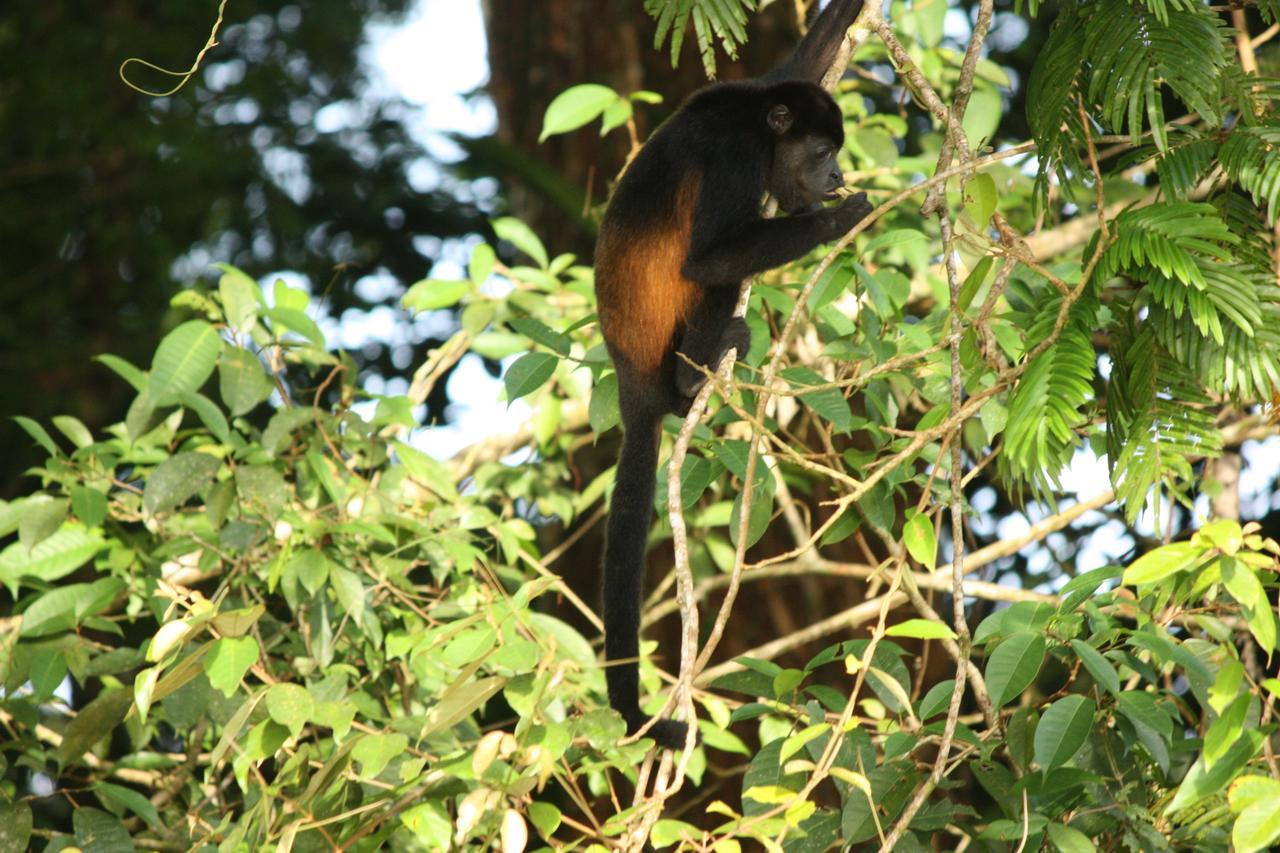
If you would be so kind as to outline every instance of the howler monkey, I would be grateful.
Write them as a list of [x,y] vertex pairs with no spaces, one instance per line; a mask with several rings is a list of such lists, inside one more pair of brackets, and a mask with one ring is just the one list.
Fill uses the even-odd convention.
[[[839,238],[872,210],[862,193],[828,209],[822,206],[844,182],[835,158],[844,140],[842,116],[833,98],[816,83],[833,60],[848,28],[862,6],[861,0],[831,0],[788,60],[763,78],[710,85],[691,96],[651,137],[627,169],[608,204],[596,248],[595,268],[599,321],[617,374],[623,436],[607,529],[604,565],[604,616],[609,700],[634,734],[648,719],[639,707],[637,655],[646,537],[652,515],[661,420],[666,413],[685,413],[704,376],[677,356],[677,351],[712,370],[730,347],[743,356],[749,347],[748,326],[733,314],[741,279],[803,256],[819,244]],[[662,747],[679,748],[684,744],[686,724],[660,719],[648,732]],[[775,197],[786,216],[767,220],[760,213],[765,192]]]

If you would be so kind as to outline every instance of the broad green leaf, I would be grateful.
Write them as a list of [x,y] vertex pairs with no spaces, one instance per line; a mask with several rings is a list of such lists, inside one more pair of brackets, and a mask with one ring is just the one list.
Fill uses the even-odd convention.
[[1259,803],[1274,803],[1280,806],[1280,781],[1265,776],[1253,775],[1246,775],[1238,778],[1232,782],[1228,790],[1228,799],[1231,809],[1238,813]]
[[440,701],[428,714],[421,731],[422,737],[451,728],[478,709],[503,687],[506,682],[504,678],[494,676],[467,683],[459,687],[451,687]]
[[1035,733],[1034,746],[1036,763],[1046,772],[1064,763],[1071,758],[1084,742],[1090,732],[1096,707],[1088,697],[1077,694],[1060,698],[1044,712]]
[[86,617],[95,615],[108,607],[126,588],[125,582],[119,578],[107,577],[93,582],[59,586],[40,595],[23,613],[23,619],[19,634],[23,638],[39,637],[70,630],[81,624]]
[[30,805],[22,799],[0,803],[0,853],[22,853],[29,849],[28,844],[32,834],[33,818]]
[[483,285],[492,271],[496,262],[496,255],[492,247],[486,243],[481,243],[474,248],[468,264],[468,277],[474,287],[478,289]]
[[148,385],[148,393],[155,406],[176,405],[184,393],[197,391],[211,375],[216,365],[222,342],[215,327],[203,320],[192,320],[182,324],[165,336],[154,354]]
[[251,636],[242,637],[224,637],[214,642],[209,651],[201,661],[203,669],[213,687],[229,698],[235,694],[245,674],[259,658],[259,647],[255,638]]
[[404,295],[402,301],[405,308],[414,313],[419,313],[453,306],[472,289],[469,281],[425,279],[412,284]]
[[266,310],[263,315],[271,322],[272,329],[277,339],[283,338],[286,332],[290,332],[298,334],[316,347],[323,347],[325,343],[325,338],[321,329],[302,309],[282,307],[277,306]]
[[233,417],[246,413],[268,398],[275,387],[258,358],[246,349],[228,345],[223,349],[218,362],[219,394]]
[[93,791],[104,803],[115,810],[127,810],[142,818],[152,827],[162,831],[166,829],[155,806],[145,796],[130,788],[101,781],[94,785]]
[[124,719],[132,703],[132,697],[129,690],[117,687],[106,689],[80,710],[67,726],[63,734],[63,740],[58,749],[58,759],[64,766],[76,763],[94,745],[110,734]]
[[408,739],[404,734],[391,734],[365,735],[358,740],[352,750],[352,758],[360,764],[360,777],[370,779],[377,777],[392,759],[403,754],[408,746]]
[[71,508],[76,518],[86,526],[92,528],[99,527],[107,517],[109,510],[109,504],[106,496],[98,489],[87,486],[79,485],[71,487]]
[[1257,803],[1244,810],[1237,818],[1232,830],[1232,840],[1236,853],[1251,853],[1258,850],[1273,849],[1272,845],[1280,838],[1280,795],[1265,802]]
[[134,849],[129,833],[119,819],[108,813],[92,807],[80,806],[72,811],[72,822],[78,847],[85,853],[125,853]]
[[504,376],[504,380],[508,401],[510,403],[538,389],[551,378],[559,361],[556,355],[540,352],[529,352],[517,359],[507,370]]
[[906,637],[911,637],[919,639],[955,639],[956,635],[950,627],[943,623],[926,619],[914,618],[886,627],[885,636]]
[[863,254],[870,254],[875,251],[881,249],[901,246],[916,243],[922,243],[927,241],[925,235],[917,229],[899,229],[885,232],[879,234],[868,242]]
[[1227,752],[1240,736],[1245,722],[1252,697],[1251,693],[1243,693],[1235,698],[1212,724],[1205,736],[1203,747],[1203,760],[1206,770],[1211,769]]
[[18,528],[19,542],[29,550],[48,538],[59,529],[67,517],[70,507],[69,501],[62,499],[51,499],[45,496],[36,496],[33,500],[29,501],[23,514]]
[[144,489],[143,506],[146,511],[154,515],[177,507],[195,495],[210,481],[221,466],[221,461],[212,455],[198,452],[183,452],[175,455],[164,461],[151,472]]
[[258,307],[262,299],[261,291],[256,281],[237,268],[226,264],[217,264],[216,266],[224,272],[219,281],[219,290],[225,319],[230,326],[243,334],[252,330],[257,318]]
[[1081,640],[1073,639],[1070,643],[1071,647],[1097,683],[1106,690],[1114,695],[1119,695],[1121,688],[1119,677],[1114,667],[1108,659],[1091,646]]
[[994,179],[988,173],[978,173],[965,186],[965,192],[967,199],[966,210],[979,228],[985,229],[990,218],[996,207],[997,193]]
[[429,489],[441,498],[448,501],[457,501],[459,496],[449,471],[446,467],[429,455],[411,446],[397,440],[392,442],[397,457],[413,479],[423,486]]
[[89,530],[79,523],[66,522],[59,530],[30,549],[20,542],[13,542],[0,553],[0,582],[15,588],[21,578],[31,578],[49,582],[57,580],[71,573],[95,556],[106,544],[98,532]]
[[537,262],[541,268],[545,269],[548,265],[548,257],[546,251],[538,237],[526,224],[519,220],[511,217],[505,217],[492,220],[491,224],[498,237],[509,242]]
[[1202,555],[1204,549],[1189,542],[1176,542],[1150,551],[1131,564],[1124,572],[1122,582],[1127,585],[1134,586],[1154,583],[1179,572],[1191,568]]
[[1064,824],[1049,822],[1046,827],[1049,838],[1056,850],[1062,853],[1093,853],[1097,849],[1089,837],[1082,832]]
[[540,834],[546,839],[550,839],[562,823],[562,815],[560,811],[554,804],[538,801],[534,801],[528,805],[527,810],[528,817]]
[[955,684],[955,679],[946,679],[930,688],[920,703],[919,710],[919,719],[923,722],[938,714],[946,711],[949,707]]
[[555,331],[539,320],[531,317],[521,317],[508,320],[508,325],[524,336],[535,342],[551,349],[561,356],[566,356],[570,353],[571,344],[569,339],[564,335]]
[[1210,769],[1206,767],[1203,756],[1194,763],[1179,786],[1175,795],[1163,811],[1166,816],[1174,814],[1181,809],[1194,805],[1206,797],[1223,792],[1228,784],[1258,751],[1267,735],[1257,728],[1247,728],[1219,761]]
[[282,682],[271,686],[267,691],[264,704],[268,713],[272,719],[289,729],[291,734],[296,738],[312,715],[314,703],[310,694],[305,687],[297,684]]
[[60,456],[61,452],[44,427],[34,420],[24,416],[16,416],[12,419],[52,457]]
[[241,465],[236,469],[234,478],[237,493],[247,509],[273,519],[280,513],[289,497],[289,489],[283,477],[276,468],[270,465]]
[[931,571],[936,567],[936,554],[937,546],[933,524],[929,516],[922,514],[915,514],[903,526],[903,541],[912,557]]
[[539,136],[539,142],[545,141],[549,136],[574,130],[589,123],[601,115],[611,105],[620,100],[619,94],[609,87],[597,84],[586,83],[573,86],[558,94],[548,106],[544,116],[542,129]]
[[588,420],[594,432],[598,435],[610,429],[619,423],[619,418],[617,374],[611,372],[604,376],[593,386],[588,409]]
[[106,366],[127,382],[136,392],[141,393],[146,389],[149,380],[146,373],[126,360],[117,356],[109,354],[100,354],[93,359]]
[[987,686],[993,702],[997,707],[1002,706],[1020,694],[1033,681],[1043,661],[1046,649],[1045,639],[1042,635],[1023,632],[1008,637],[992,652],[986,664],[985,675]]
[[198,392],[189,392],[181,395],[180,402],[183,407],[194,412],[209,431],[220,441],[224,443],[230,442],[230,432],[228,423],[221,410],[214,402],[204,395]]
[[92,435],[87,426],[77,418],[66,415],[59,415],[52,418],[53,424],[78,448],[88,447],[94,443]]

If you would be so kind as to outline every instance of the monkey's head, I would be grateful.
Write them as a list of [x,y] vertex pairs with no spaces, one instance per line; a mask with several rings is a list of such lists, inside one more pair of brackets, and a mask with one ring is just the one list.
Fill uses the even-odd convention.
[[771,87],[767,101],[768,112],[763,119],[773,139],[773,162],[769,168],[768,190],[785,212],[793,214],[812,209],[836,197],[836,191],[846,183],[835,158],[845,141],[845,125],[836,102],[824,89],[811,83],[790,82]]
[[836,160],[844,138],[842,117],[836,104],[826,91],[813,84],[790,82],[771,87],[765,122],[774,142],[767,189],[778,201],[781,208],[788,213],[797,213],[816,208],[825,200],[833,199],[837,190],[843,186],[843,177]]

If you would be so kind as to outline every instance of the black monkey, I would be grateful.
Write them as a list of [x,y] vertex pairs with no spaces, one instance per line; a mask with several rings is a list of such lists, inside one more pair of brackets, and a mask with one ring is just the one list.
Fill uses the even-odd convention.
[[[764,78],[711,85],[694,94],[649,140],[627,169],[607,207],[595,251],[596,290],[601,328],[617,374],[623,438],[608,522],[604,563],[604,618],[609,700],[633,733],[648,720],[639,705],[637,662],[640,607],[647,531],[652,517],[661,418],[667,413],[685,413],[704,376],[676,356],[677,351],[713,369],[730,347],[743,356],[749,348],[748,326],[733,314],[741,279],[801,257],[819,244],[839,238],[872,210],[861,192],[828,209],[821,206],[844,182],[835,158],[844,140],[842,116],[833,98],[816,83],[832,61],[862,0],[831,0],[789,59]],[[660,719],[648,732],[661,747],[678,748],[684,745],[686,724]],[[764,219],[760,211],[765,192],[777,199],[786,217]]]

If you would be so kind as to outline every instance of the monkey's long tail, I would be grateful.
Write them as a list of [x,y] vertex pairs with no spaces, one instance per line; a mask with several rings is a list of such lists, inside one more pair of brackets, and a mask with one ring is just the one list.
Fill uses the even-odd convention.
[[[652,518],[662,411],[636,412],[625,429],[607,526],[604,566],[604,602],[606,674],[610,704],[626,719],[628,735],[638,730],[649,718],[640,710],[638,688],[638,664],[641,596],[644,576],[647,532]],[[647,733],[664,748],[677,749],[684,747],[687,725],[673,720],[658,720]]]

